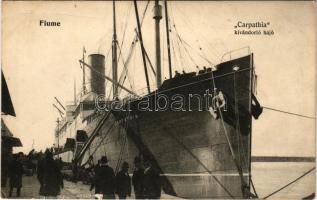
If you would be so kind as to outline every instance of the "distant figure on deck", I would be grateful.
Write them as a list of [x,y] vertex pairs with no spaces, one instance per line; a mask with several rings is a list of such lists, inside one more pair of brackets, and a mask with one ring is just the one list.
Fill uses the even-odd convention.
[[96,194],[103,194],[103,199],[114,199],[115,197],[114,193],[115,191],[115,175],[113,169],[109,166],[108,165],[108,161],[106,156],[103,156],[100,161],[100,163],[95,169],[94,185]]
[[43,187],[41,192],[40,190],[41,195],[49,197],[55,197],[60,194],[61,188],[63,188],[64,187],[62,175],[58,165],[54,159],[53,158],[53,154],[48,149],[45,153],[44,167],[43,178]]
[[180,75],[180,74],[176,69],[175,73],[175,77],[179,77]]
[[13,188],[17,188],[17,197],[20,197],[21,187],[22,189],[22,184],[23,166],[21,161],[23,154],[24,153],[21,153],[13,155],[13,159],[10,164],[9,167],[9,182],[10,188],[9,193],[9,197],[12,197]]
[[128,172],[129,166],[130,165],[126,162],[123,162],[121,171],[118,172],[116,176],[116,194],[118,194],[120,200],[121,199],[126,199],[127,196],[131,196],[131,179]]
[[143,195],[144,193],[144,199],[159,199],[161,195],[161,189],[160,178],[159,174],[156,169],[153,168],[151,161],[149,158],[145,158],[144,161],[145,170],[144,171],[144,177],[143,182],[144,190]]
[[207,71],[207,70],[206,66],[203,66],[204,73],[208,72]]
[[143,196],[144,187],[143,186],[144,173],[144,169],[142,165],[141,160],[139,157],[135,157],[134,162],[134,169],[132,178],[132,182],[134,190],[136,200],[137,199],[141,199],[145,198]]

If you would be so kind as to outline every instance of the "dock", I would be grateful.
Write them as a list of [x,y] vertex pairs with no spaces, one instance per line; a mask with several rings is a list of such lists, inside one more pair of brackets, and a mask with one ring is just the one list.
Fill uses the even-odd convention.
[[[61,199],[94,199],[96,198],[94,192],[94,190],[90,191],[90,189],[89,191],[90,185],[84,184],[82,182],[78,182],[76,183],[64,180],[64,187],[61,191],[61,194],[56,198]],[[11,198],[16,199],[32,199],[30,198],[42,199],[45,197],[40,195],[39,194],[40,185],[39,183],[35,174],[35,175],[31,176],[23,176],[23,180],[21,192],[21,196],[20,197],[16,197],[16,189],[13,190],[13,193]],[[9,186],[8,182],[6,187],[2,187],[1,190],[2,195],[1,198],[9,198]],[[177,197],[165,194],[162,191],[161,199],[180,199]],[[127,199],[135,199],[134,193],[132,187],[132,192],[131,197],[127,197]],[[119,199],[117,195],[116,197],[118,199]]]

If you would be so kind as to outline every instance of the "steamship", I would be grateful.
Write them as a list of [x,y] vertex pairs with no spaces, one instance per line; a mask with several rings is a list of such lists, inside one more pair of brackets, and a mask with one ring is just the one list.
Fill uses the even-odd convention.
[[[157,88],[151,91],[148,83],[148,93],[141,95],[128,89],[117,80],[117,41],[114,12],[114,28],[112,48],[112,78],[105,75],[105,56],[101,54],[90,54],[86,63],[84,54],[80,62],[82,68],[90,74],[90,81],[89,88],[83,88],[83,93],[79,99],[66,106],[66,115],[58,122],[55,132],[55,147],[58,146],[55,155],[61,157],[64,162],[73,162],[80,166],[84,165],[91,158],[95,164],[104,155],[108,156],[109,164],[115,171],[119,170],[122,162],[127,161],[131,167],[136,156],[150,158],[154,167],[159,171],[163,190],[167,194],[184,198],[248,198],[252,196],[251,162],[252,117],[257,118],[261,113],[261,108],[253,93],[255,89],[255,74],[253,62],[253,54],[249,51],[243,56],[236,58],[231,58],[231,51],[227,55],[229,59],[211,67],[207,67],[197,72],[172,73],[170,63],[170,77],[162,82],[160,64],[160,44],[159,27],[162,16],[162,7],[157,0],[154,7],[154,18],[156,30],[156,76]],[[146,61],[146,54],[143,44],[137,5],[135,0],[134,3],[138,27],[137,32],[137,37],[141,46],[146,78],[148,80]],[[104,98],[100,100],[101,96],[105,97],[106,85],[107,81],[112,84],[113,98]],[[120,91],[125,91],[129,94],[129,98],[123,98],[119,96]],[[165,9],[168,3],[164,0]],[[164,16],[168,16],[166,8]],[[115,0],[112,5],[115,9]]]

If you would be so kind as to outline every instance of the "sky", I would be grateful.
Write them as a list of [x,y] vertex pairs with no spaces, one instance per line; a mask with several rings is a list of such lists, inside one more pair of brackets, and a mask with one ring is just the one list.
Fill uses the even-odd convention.
[[[191,2],[174,1],[169,3],[172,45],[172,60],[173,70],[195,71],[195,66],[209,66],[204,57],[214,64],[220,63],[222,55],[231,50],[249,46],[254,55],[255,69],[258,76],[257,85],[257,98],[263,106],[310,116],[315,116],[315,100],[316,30],[316,5],[311,2],[221,2],[214,1]],[[5,1],[2,5],[2,39],[1,66],[7,81],[17,116],[2,116],[12,133],[21,139],[23,146],[14,150],[29,152],[33,145],[35,149],[40,150],[53,145],[54,131],[58,114],[52,105],[58,97],[64,105],[73,100],[75,80],[78,93],[82,83],[82,72],[78,62],[82,55],[83,45],[88,53],[100,53],[106,55],[106,74],[110,74],[111,62],[111,52],[108,54],[112,38],[112,2],[72,2],[15,1],[11,2]],[[253,120],[252,154],[264,156],[315,156],[315,120],[297,117],[265,109],[259,120]],[[128,56],[136,25],[132,1],[117,2],[117,23],[119,44],[124,41],[121,48],[124,60]],[[140,47],[136,46],[129,65],[129,77],[131,84],[136,91],[143,91],[146,86],[141,58]],[[144,44],[153,64],[154,62],[154,21],[152,17],[153,2],[150,2],[142,27]],[[247,23],[258,22],[270,22],[268,30],[273,30],[275,35],[234,35],[234,27],[239,21]],[[168,77],[165,23],[162,19],[161,24],[162,72],[163,78]],[[61,27],[44,27],[39,25],[40,20],[57,21],[61,23]],[[143,1],[138,3],[141,17],[147,3]],[[190,45],[184,45],[177,41],[178,35]],[[154,85],[154,76],[150,75],[151,85]],[[123,64],[119,62],[119,73]]]

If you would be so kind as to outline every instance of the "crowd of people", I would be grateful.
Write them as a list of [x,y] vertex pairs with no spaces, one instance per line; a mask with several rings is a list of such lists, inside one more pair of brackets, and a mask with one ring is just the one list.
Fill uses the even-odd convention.
[[131,185],[133,186],[136,199],[156,199],[160,198],[161,194],[161,186],[159,173],[157,171],[152,165],[150,159],[145,158],[143,161],[145,167],[143,167],[141,159],[137,156],[134,160],[134,168],[132,177],[132,181],[129,172],[129,164],[123,161],[121,169],[116,175],[113,170],[108,164],[108,160],[106,156],[103,156],[100,160],[98,164],[94,168],[94,176],[90,190],[95,189],[95,194],[102,194],[104,199],[111,199],[115,198],[116,193],[120,199],[125,199],[129,196],[131,196]]
[[[110,167],[106,156],[102,156],[100,160],[98,160],[97,164],[94,164],[92,155],[86,163],[81,166],[88,173],[83,173],[79,174],[78,168],[80,168],[74,161],[72,165],[73,181],[84,180],[90,184],[90,191],[94,191],[95,195],[100,195],[104,199],[115,199],[117,194],[118,199],[126,199],[127,197],[131,197],[132,187],[136,199],[158,199],[161,195],[161,186],[159,172],[153,167],[150,159],[135,157],[134,162],[133,173],[130,177],[129,171],[130,165],[126,162],[122,162],[121,169],[117,173]],[[44,154],[40,152],[37,154],[36,159],[37,163],[35,168],[40,186],[39,195],[50,198],[54,198],[60,195],[61,191],[64,187],[63,175],[62,170],[65,165],[60,158],[54,159],[52,151],[46,150]],[[10,188],[9,193],[10,198],[15,187],[17,191],[17,197],[21,196],[22,180],[22,176],[25,172],[22,161],[23,153],[14,154],[9,166],[9,184]],[[86,174],[86,177],[80,177]]]
[[[32,176],[36,169],[36,164],[32,163],[31,154],[27,155],[23,154],[23,152],[18,152],[20,153],[6,155],[1,157],[1,186],[2,188],[7,187],[7,186],[9,182],[9,192],[7,195],[12,198],[13,190],[16,189],[16,197],[20,197],[21,193],[22,183],[22,178],[23,174]],[[0,194],[3,196],[3,193]]]

